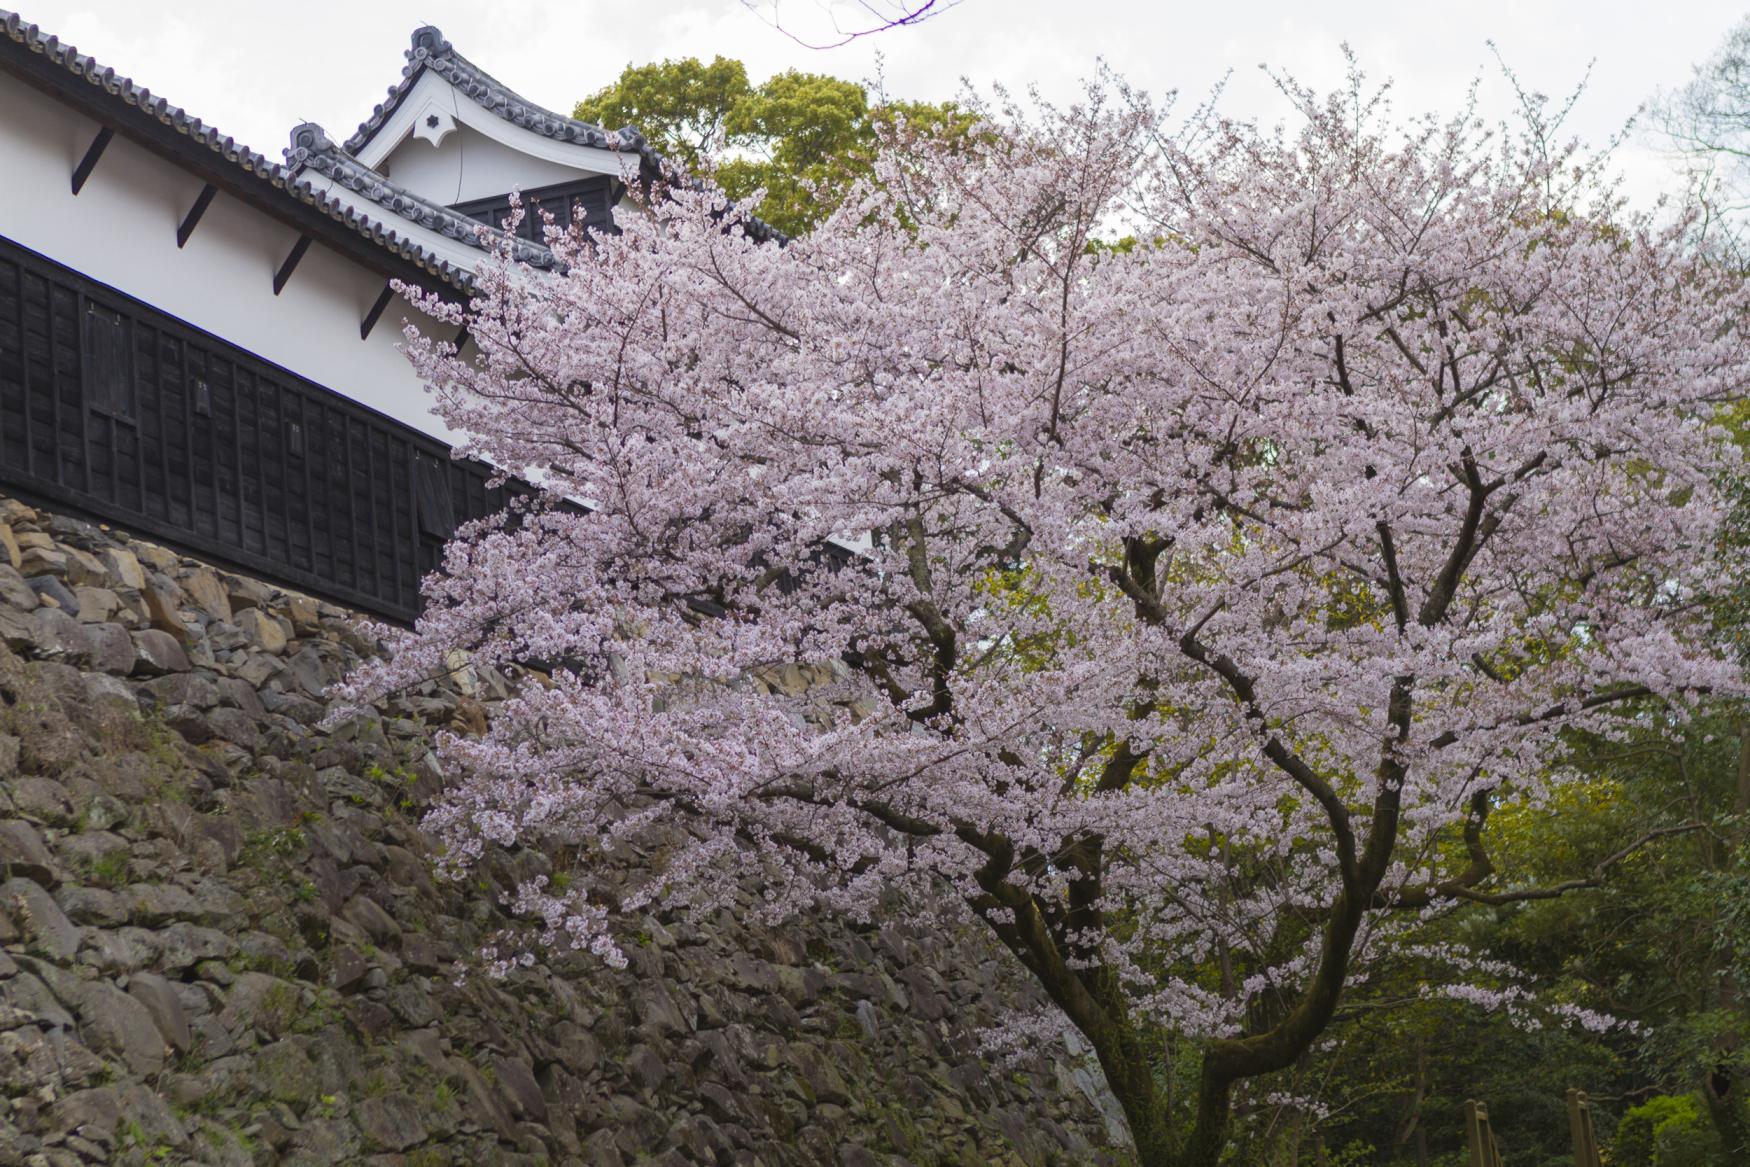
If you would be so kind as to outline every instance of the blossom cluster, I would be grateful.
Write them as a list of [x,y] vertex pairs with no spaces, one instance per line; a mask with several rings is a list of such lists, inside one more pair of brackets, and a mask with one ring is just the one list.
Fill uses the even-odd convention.
[[[809,236],[781,246],[751,239],[739,209],[708,190],[673,190],[606,237],[554,224],[562,275],[491,265],[466,318],[477,356],[412,332],[408,351],[468,451],[541,485],[537,506],[465,529],[425,587],[427,615],[348,685],[363,700],[443,671],[460,648],[481,666],[530,665],[552,677],[512,696],[484,735],[442,741],[457,781],[432,819],[462,865],[491,844],[560,844],[586,857],[668,830],[665,866],[631,896],[522,889],[543,941],[616,955],[613,916],[663,903],[710,908],[749,870],[761,873],[770,914],[822,908],[865,918],[901,903],[962,902],[1030,963],[1078,1025],[1096,1008],[1201,1036],[1243,1035],[1251,1001],[1326,992],[1448,898],[1496,885],[1466,857],[1500,799],[1537,800],[1561,775],[1559,729],[1607,728],[1618,704],[1738,687],[1692,603],[1716,571],[1717,479],[1735,458],[1713,417],[1750,379],[1740,288],[1691,245],[1691,220],[1629,214],[1581,157],[1461,119],[1390,124],[1358,94],[1305,95],[1296,127],[1269,132],[1204,114],[1183,127],[1138,94],[1097,89],[1079,106],[1012,114],[954,142],[896,144],[853,197]],[[761,671],[798,662],[826,679],[805,695],[758,681]]]

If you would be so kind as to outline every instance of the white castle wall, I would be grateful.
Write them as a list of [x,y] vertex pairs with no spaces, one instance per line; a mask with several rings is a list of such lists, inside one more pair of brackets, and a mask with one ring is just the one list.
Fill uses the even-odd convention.
[[[430,410],[428,396],[400,351],[402,321],[410,316],[421,328],[435,326],[398,296],[387,308],[367,341],[359,340],[359,325],[385,281],[318,242],[310,248],[280,296],[273,295],[272,276],[296,241],[296,231],[220,192],[183,250],[176,247],[176,228],[202,188],[200,180],[119,135],[111,141],[78,197],[70,192],[70,175],[97,133],[98,125],[16,78],[0,73],[0,234],[344,395],[448,442],[456,438]],[[447,339],[450,326],[436,325]]]

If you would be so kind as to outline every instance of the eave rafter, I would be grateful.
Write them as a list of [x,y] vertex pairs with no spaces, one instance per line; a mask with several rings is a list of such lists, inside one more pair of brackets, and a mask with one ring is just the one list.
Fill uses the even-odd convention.
[[273,279],[273,291],[276,296],[280,294],[313,241],[311,236],[303,235],[296,242],[276,272]]
[[71,193],[76,196],[79,194],[114,135],[114,130],[106,124],[99,129],[71,176]]
[[362,320],[360,328],[360,340],[367,340],[379,319],[395,294],[394,285],[390,283],[385,285]]
[[209,183],[204,185],[187,214],[179,225],[177,232],[177,245],[179,249],[184,248],[217,193],[217,187]]

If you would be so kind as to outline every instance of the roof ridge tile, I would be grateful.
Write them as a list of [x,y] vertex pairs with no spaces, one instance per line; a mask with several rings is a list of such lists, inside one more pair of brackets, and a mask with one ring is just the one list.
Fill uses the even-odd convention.
[[528,100],[459,53],[435,25],[424,25],[414,31],[400,80],[387,90],[387,97],[342,145],[347,154],[357,154],[391,117],[411,91],[422,69],[430,68],[483,107],[509,122],[550,138],[598,148],[631,152],[653,164],[660,161],[636,127],[626,126],[614,131],[555,112]]

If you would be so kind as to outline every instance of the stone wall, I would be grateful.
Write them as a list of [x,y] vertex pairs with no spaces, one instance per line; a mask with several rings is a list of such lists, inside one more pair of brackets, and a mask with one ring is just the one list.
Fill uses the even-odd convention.
[[952,944],[900,924],[861,929],[831,919],[760,931],[726,910],[699,925],[655,916],[641,921],[624,971],[568,956],[500,981],[454,973],[505,920],[498,893],[548,862],[535,852],[498,854],[463,883],[435,879],[418,813],[442,786],[427,744],[433,726],[478,731],[508,687],[501,676],[464,674],[461,687],[432,684],[372,716],[323,731],[323,688],[370,646],[338,608],[217,570],[123,534],[0,499],[0,1164],[447,1164],[1117,1164],[1121,1126],[1086,1059],[1054,1045],[1016,1071],[978,1057],[976,1029],[1041,1001],[1037,990],[981,936]]

